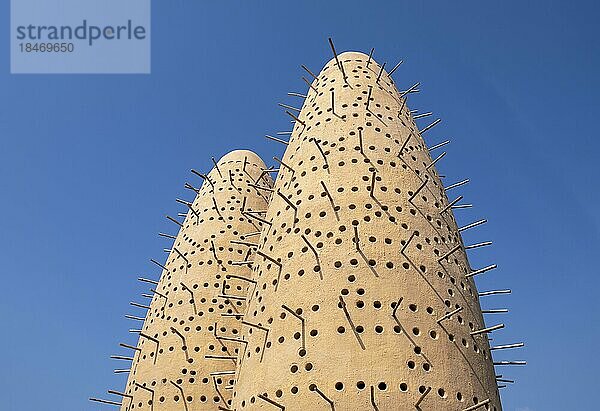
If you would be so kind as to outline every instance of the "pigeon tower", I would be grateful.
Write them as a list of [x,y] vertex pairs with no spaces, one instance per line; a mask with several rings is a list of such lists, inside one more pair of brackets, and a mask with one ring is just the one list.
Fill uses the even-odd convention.
[[435,166],[445,153],[428,149],[423,135],[440,121],[419,130],[405,99],[418,85],[400,93],[386,70],[365,53],[347,52],[334,57],[311,82],[301,110],[287,113],[296,120],[275,185],[265,228],[256,249],[253,271],[256,285],[249,296],[242,332],[248,337],[240,362],[232,409],[241,410],[502,410],[487,334],[503,325],[489,326],[484,321],[474,277],[496,267],[474,268],[469,263],[460,232],[476,224],[459,228],[452,213],[460,200],[450,199]]
[[249,244],[256,242],[262,229],[261,215],[266,211],[268,193],[256,187],[271,187],[272,181],[266,172],[264,163],[256,154],[245,150],[238,150],[225,155],[206,176],[192,170],[205,181],[199,189],[186,185],[198,194],[193,202],[179,201],[188,209],[182,224],[175,218],[167,217],[180,226],[165,263],[154,262],[162,267],[162,274],[159,281],[140,279],[150,285],[150,302],[132,303],[136,308],[146,310],[145,316],[129,315],[128,317],[141,322],[137,345],[121,344],[127,354],[112,357],[127,362],[128,381],[124,392],[108,391],[121,397],[120,401],[96,400],[102,402],[121,403],[121,411],[186,410],[215,410],[229,407],[235,375],[238,351],[244,346],[241,342],[243,327],[240,321],[245,310],[245,298],[248,287],[252,285],[251,277]]

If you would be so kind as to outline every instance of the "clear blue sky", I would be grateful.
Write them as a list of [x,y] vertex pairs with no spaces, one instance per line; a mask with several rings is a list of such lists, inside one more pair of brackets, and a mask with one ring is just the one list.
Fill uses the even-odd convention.
[[185,180],[200,184],[188,169],[209,170],[211,155],[217,157],[234,148],[252,148],[267,160],[283,151],[280,145],[266,141],[262,135],[289,128],[289,120],[275,103],[292,101],[284,93],[305,90],[300,63],[317,71],[331,57],[326,38],[332,35],[339,51],[376,49],[376,60],[393,65],[401,58],[406,62],[393,76],[402,88],[420,80],[422,92],[409,100],[411,108],[434,112],[445,120],[429,134],[429,142],[453,139],[439,168],[450,182],[469,177],[472,182],[461,192],[475,207],[458,215],[460,223],[486,217],[490,223],[465,235],[467,242],[494,240],[494,247],[471,253],[473,267],[496,262],[500,268],[478,280],[479,289],[512,287],[511,296],[491,297],[489,308],[510,307],[506,329],[496,334],[498,342],[526,341],[527,349],[500,354],[499,359],[527,359],[528,367],[502,370],[518,382],[502,392],[506,411],[597,410],[599,317],[600,192],[597,177],[600,64],[597,2],[589,1],[420,2],[396,1],[284,2],[216,1],[154,1],[153,8],[152,75],[143,76],[107,75],[9,75],[8,0],[1,4],[0,81],[0,240],[2,291],[0,295],[0,410],[21,411],[74,411],[107,409],[87,402],[87,397],[123,387],[125,379],[111,375],[119,342],[136,342],[123,316],[145,288],[135,280],[138,275],[158,276],[148,258],[165,259],[158,231],[176,232],[163,215],[178,213],[177,197],[191,198],[183,187]]

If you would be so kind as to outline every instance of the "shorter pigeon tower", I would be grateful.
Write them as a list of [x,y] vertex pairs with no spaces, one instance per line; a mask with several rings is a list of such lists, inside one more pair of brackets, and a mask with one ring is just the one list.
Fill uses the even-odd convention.
[[246,292],[251,282],[249,242],[257,240],[262,229],[260,214],[267,206],[267,196],[255,186],[271,186],[272,182],[261,159],[251,151],[237,150],[224,156],[207,175],[196,173],[205,180],[200,189],[189,186],[198,194],[193,202],[177,200],[186,206],[187,214],[183,223],[168,216],[181,228],[174,239],[168,258],[164,264],[154,261],[164,269],[159,281],[141,279],[150,284],[151,302],[132,302],[134,306],[147,312],[128,317],[144,321],[139,330],[139,340],[136,346],[122,345],[127,353],[117,357],[130,363],[129,376],[125,390],[121,395],[121,411],[153,410],[213,410],[229,408],[234,381],[238,352],[243,349],[241,317],[245,309]]

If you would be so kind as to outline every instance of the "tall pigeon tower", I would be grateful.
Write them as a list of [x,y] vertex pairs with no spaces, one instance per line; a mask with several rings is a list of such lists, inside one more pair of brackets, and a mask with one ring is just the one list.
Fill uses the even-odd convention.
[[[179,200],[188,210],[184,223],[171,219],[181,226],[165,263],[154,262],[164,267],[159,282],[141,279],[151,284],[151,303],[132,303],[147,311],[144,318],[128,317],[143,320],[136,346],[121,344],[128,353],[114,358],[131,361],[128,381],[124,392],[108,391],[121,397],[121,411],[146,410],[215,410],[229,407],[235,375],[238,353],[243,347],[241,318],[244,312],[247,288],[252,285],[249,246],[258,240],[269,193],[260,188],[273,185],[262,160],[252,152],[239,149],[224,156],[207,175],[194,172],[205,180],[200,189],[187,185],[198,194],[192,203]],[[104,400],[99,402],[118,403]]]
[[473,277],[493,268],[470,267],[460,232],[479,223],[459,228],[452,213],[460,200],[449,198],[435,167],[445,153],[430,154],[422,135],[439,121],[419,131],[405,99],[418,85],[400,93],[386,70],[365,53],[347,52],[333,58],[312,81],[300,113],[288,113],[296,120],[275,185],[265,228],[256,249],[253,270],[256,286],[251,290],[241,332],[249,336],[241,357],[232,408],[236,410],[502,410],[487,334],[503,326],[485,324]]

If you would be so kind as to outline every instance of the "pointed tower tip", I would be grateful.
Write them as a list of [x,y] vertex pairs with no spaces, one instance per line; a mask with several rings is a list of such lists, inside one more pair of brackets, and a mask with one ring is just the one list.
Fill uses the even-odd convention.
[[347,59],[362,59],[360,60],[367,58],[368,60],[368,54],[358,51],[346,51],[341,53],[340,53],[338,57],[340,58]]
[[[368,61],[369,55],[362,52],[356,51],[345,51],[338,54],[338,58],[342,63],[346,60],[351,60]],[[327,63],[324,67],[328,67],[332,64],[336,64],[336,60],[333,56]]]
[[259,155],[250,150],[242,149],[237,149],[239,150],[234,150],[227,153],[220,158],[218,162],[220,164],[225,162],[234,161],[243,161],[245,157],[247,161],[262,165],[264,165],[264,161],[260,157]]

